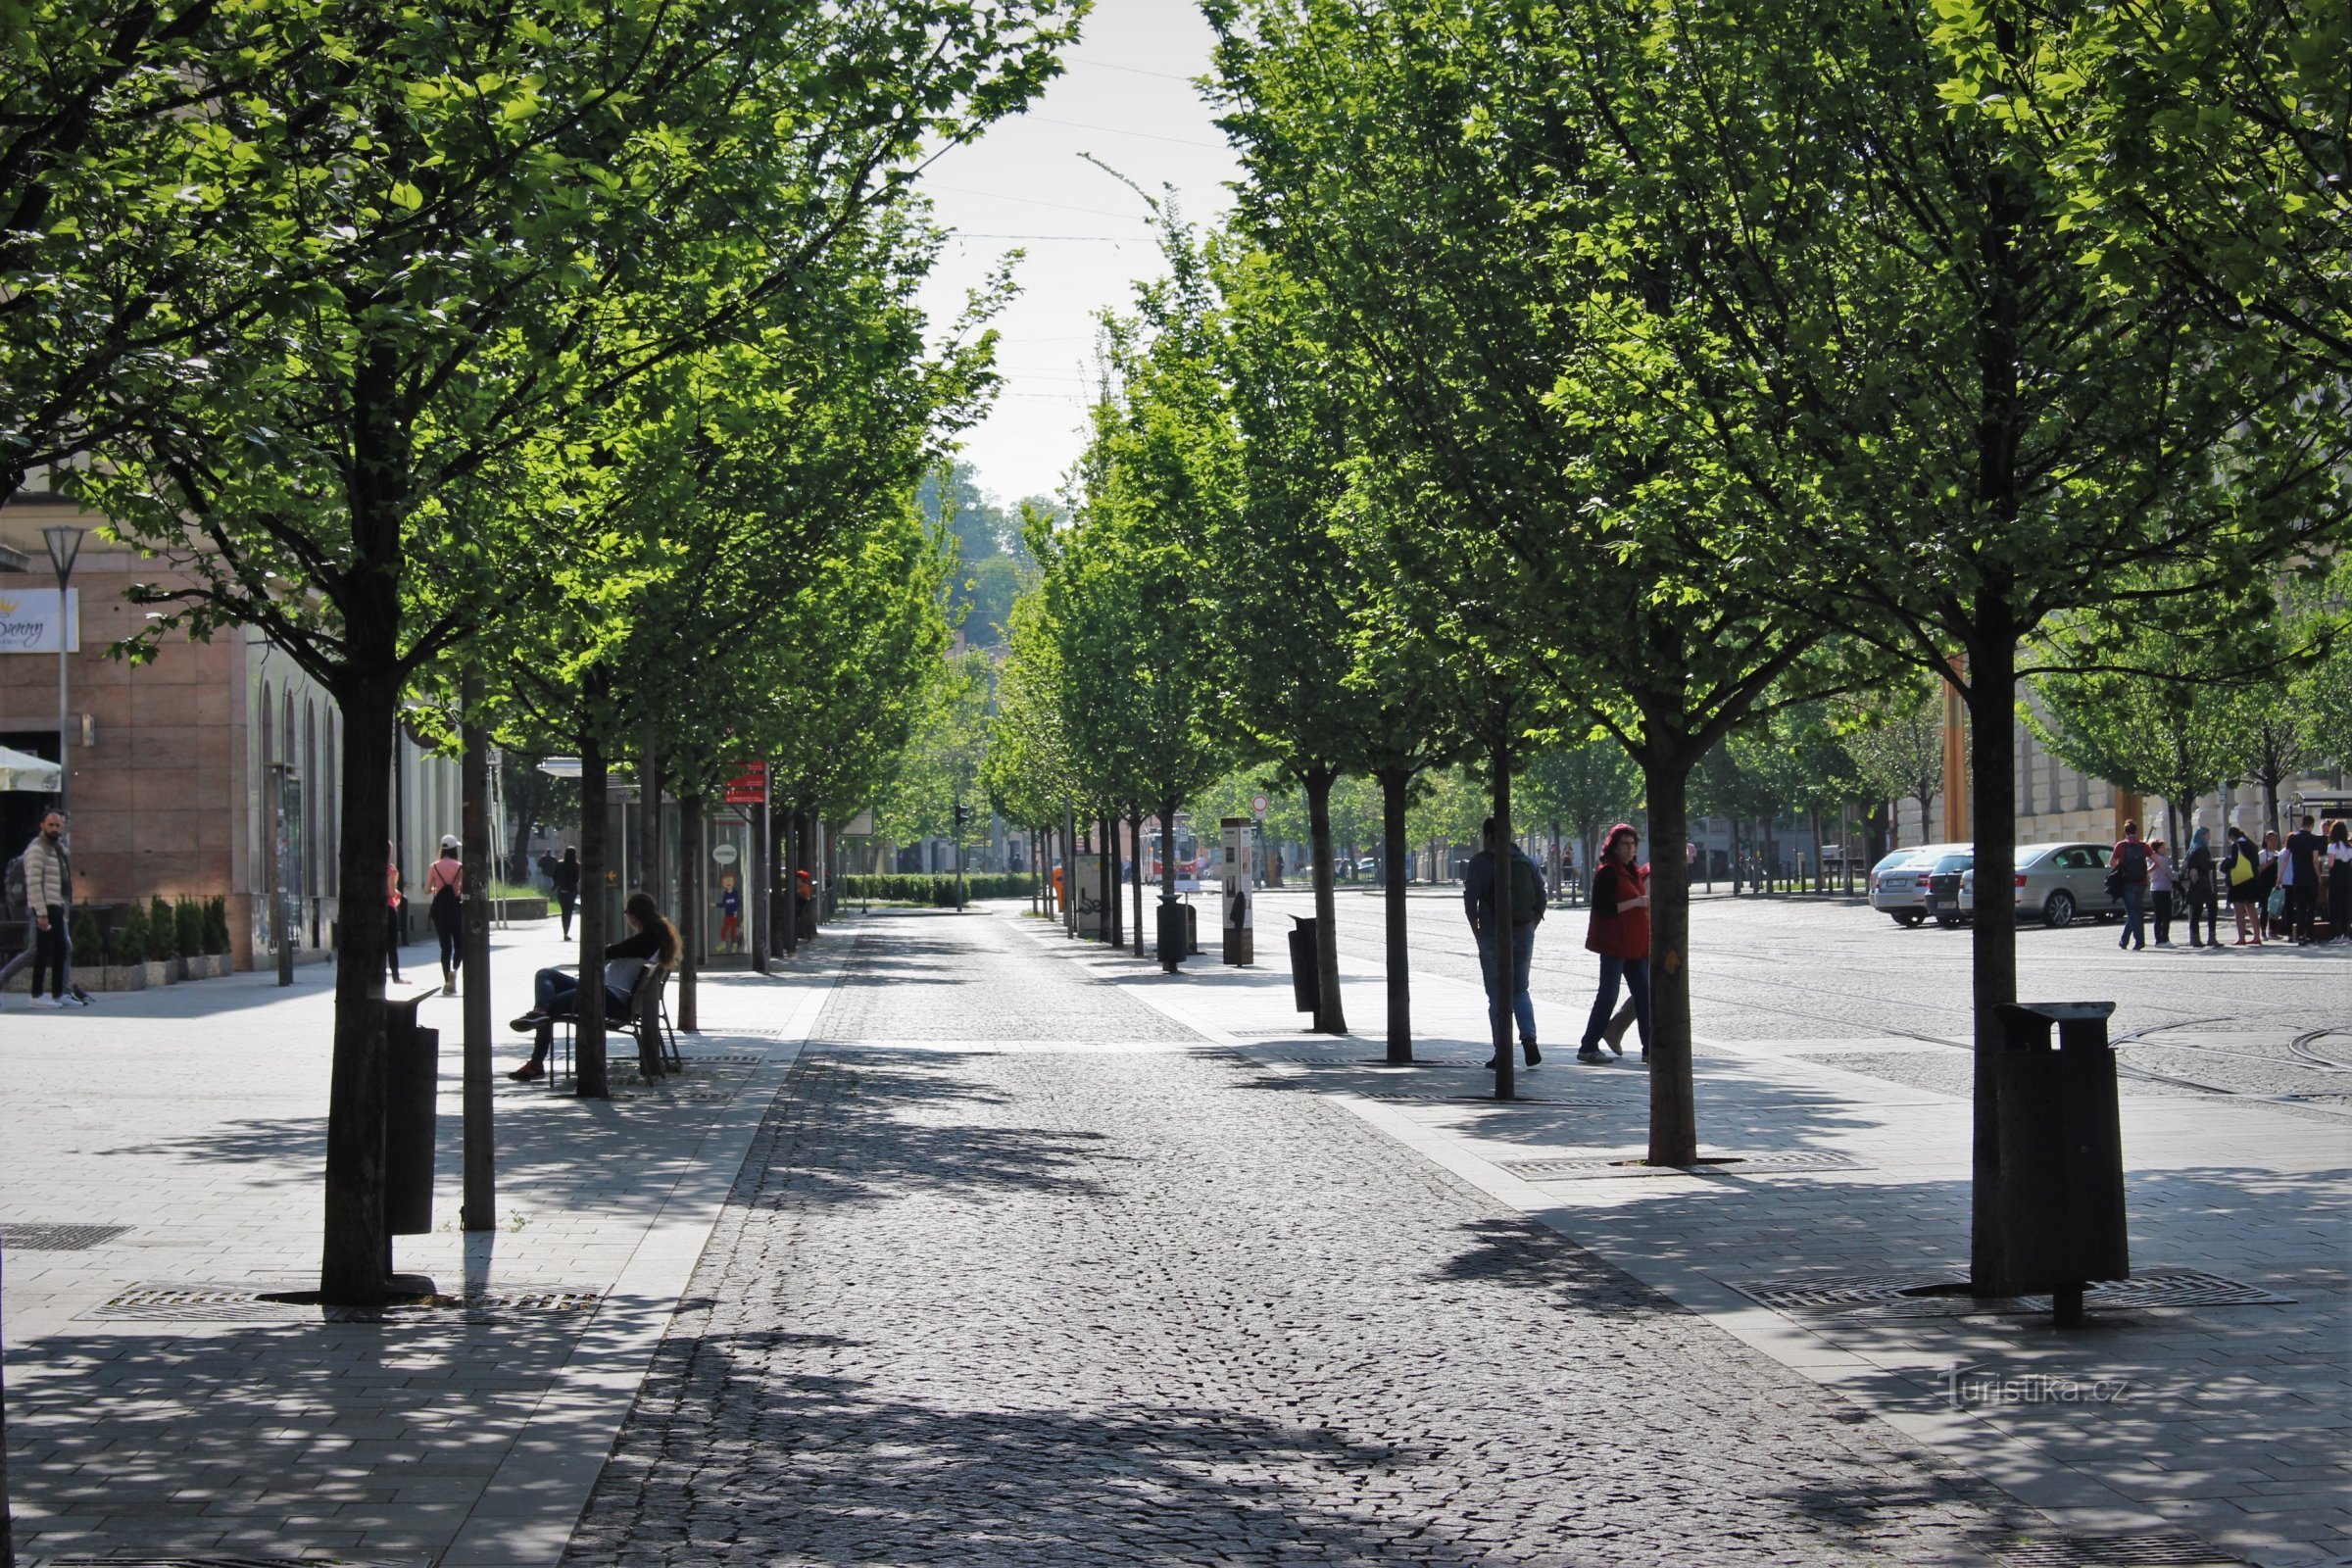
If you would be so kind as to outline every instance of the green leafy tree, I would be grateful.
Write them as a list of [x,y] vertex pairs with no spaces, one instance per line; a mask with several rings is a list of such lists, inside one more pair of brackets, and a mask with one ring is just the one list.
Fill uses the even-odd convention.
[[1530,758],[1521,788],[1532,819],[1547,824],[1556,847],[1566,827],[1577,850],[1576,864],[1590,878],[1599,836],[1610,824],[1634,813],[1641,778],[1630,758],[1613,739],[1592,739],[1579,736],[1544,745]]
[[[266,216],[208,246],[182,309],[204,315],[258,274],[281,278],[267,314],[160,397],[79,480],[121,530],[165,554],[181,575],[146,596],[171,611],[161,630],[258,625],[335,696],[346,720],[342,886],[362,887],[385,831],[392,724],[404,687],[467,635],[486,610],[472,591],[535,543],[492,538],[484,496],[513,477],[522,448],[682,354],[736,333],[761,312],[802,306],[845,236],[864,236],[864,215],[897,203],[914,158],[1019,106],[1051,73],[1073,9],[1044,0],[983,9],[959,3],[839,7],[677,5],[612,14],[549,1],[478,14],[355,4],[226,6],[184,77],[211,112],[176,120],[184,138],[153,175],[161,190],[235,185]],[[329,1300],[366,1303],[382,1298],[380,932],[354,920],[340,948],[320,1290]]]

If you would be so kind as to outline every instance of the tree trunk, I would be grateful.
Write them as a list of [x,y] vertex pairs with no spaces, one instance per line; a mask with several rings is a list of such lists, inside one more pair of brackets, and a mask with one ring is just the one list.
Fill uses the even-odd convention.
[[1403,871],[1408,850],[1406,845],[1408,795],[1413,773],[1404,769],[1386,769],[1378,775],[1383,797],[1383,828],[1385,949],[1387,1004],[1387,1062],[1396,1066],[1413,1062],[1412,1046],[1408,923],[1409,907]]
[[383,892],[391,831],[390,781],[399,686],[388,679],[349,683],[337,695],[343,717],[342,808],[335,1017],[325,1156],[324,1221],[319,1295],[330,1305],[370,1305],[382,1302],[389,1285],[389,1243],[384,1214],[386,1087],[385,984],[390,919]]
[[[1146,956],[1144,903],[1144,869],[1141,857],[1143,841],[1141,836],[1144,814],[1139,807],[1128,814],[1128,824],[1135,852],[1128,871],[1132,887],[1133,930],[1131,939],[1133,956],[1140,959]],[[1172,864],[1172,824],[1162,820],[1160,854],[1163,864]]]
[[1102,906],[1100,922],[1102,939],[1106,947],[1115,950],[1121,945],[1120,918],[1122,904],[1118,885],[1120,864],[1115,817],[1106,813],[1099,822],[1103,844],[1101,854],[1100,881]]
[[[2015,898],[1979,897],[1972,925],[1975,1069],[1972,1155],[1973,1180],[1971,1284],[1976,1296],[2015,1295],[1998,1226],[1999,1134],[1994,1089],[1994,1061],[2003,1045],[1999,1005],[2017,1001]],[[1983,635],[1969,646],[1970,774],[1973,813],[1975,877],[1979,891],[2013,887],[2015,859],[2015,805],[2012,772],[2016,637],[2003,610],[1984,615]],[[1988,591],[1987,604],[2002,604],[2004,596]]]
[[784,808],[776,835],[775,853],[778,860],[779,891],[778,898],[782,910],[778,937],[784,957],[798,957],[800,908],[797,870],[799,859],[797,845],[799,807],[795,805]]
[[681,941],[676,1027],[685,1034],[699,1031],[698,984],[704,911],[703,797],[698,788],[680,797],[680,896],[678,917]]
[[1512,839],[1510,775],[1511,758],[1508,740],[1498,740],[1489,748],[1492,776],[1491,813],[1494,823],[1493,854],[1494,919],[1493,938],[1494,983],[1489,1020],[1495,1074],[1495,1098],[1500,1102],[1514,1100],[1517,1053],[1513,1036],[1516,967],[1512,937],[1515,912],[1510,880]]
[[607,944],[607,883],[609,784],[607,761],[600,739],[591,732],[583,734],[580,745],[582,820],[580,834],[581,889],[578,915],[579,952],[577,1004],[575,1009],[576,1094],[582,1098],[610,1099],[603,980],[604,951]]
[[[1650,1165],[1689,1166],[1697,1159],[1689,974],[1690,881],[1680,847],[1687,841],[1689,773],[1698,759],[1686,756],[1670,731],[1664,739],[1653,739],[1643,768],[1651,839],[1650,905],[1651,1031],[1649,1044],[1650,1116],[1647,1161]],[[1654,738],[1662,733],[1654,717],[1645,713],[1645,729]]]
[[1318,940],[1316,954],[1319,1004],[1313,1019],[1313,1031],[1337,1036],[1348,1033],[1340,990],[1336,933],[1336,902],[1332,858],[1333,839],[1329,811],[1330,794],[1339,774],[1325,764],[1317,763],[1304,770],[1304,783],[1309,805],[1311,879]]
[[1080,900],[1076,862],[1078,840],[1074,808],[1065,807],[1059,844],[1061,853],[1060,861],[1063,873],[1063,889],[1059,911],[1066,938],[1076,938],[1076,907]]
[[477,666],[467,665],[461,674],[462,734],[462,831],[466,897],[463,926],[463,1230],[471,1233],[496,1229],[492,1019],[489,960],[490,851],[488,737],[482,718],[484,680]]
[[[1172,799],[1161,803],[1161,851],[1160,898],[1163,907],[1173,907],[1177,901],[1177,862],[1173,852],[1174,834],[1173,824],[1179,803]],[[1163,972],[1176,973],[1187,954],[1181,945],[1172,953],[1163,941],[1160,945],[1159,958]],[[1139,904],[1139,924],[1141,916]]]

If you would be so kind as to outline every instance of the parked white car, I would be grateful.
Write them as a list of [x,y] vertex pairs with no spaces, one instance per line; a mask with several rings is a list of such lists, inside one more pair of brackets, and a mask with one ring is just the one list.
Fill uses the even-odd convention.
[[[2019,847],[2016,853],[2015,897],[2020,918],[2038,918],[2047,926],[2061,929],[2080,917],[2109,918],[2121,915],[2122,902],[2106,890],[2105,879],[2113,851],[2110,845],[2073,841]],[[1973,910],[1975,887],[1973,870],[1963,883],[1958,899],[1961,910]]]
[[1926,917],[1926,878],[1938,859],[1950,854],[1970,852],[1969,844],[1931,844],[1896,850],[1879,861],[1869,872],[1869,896],[1871,906],[1906,927],[1918,926]]

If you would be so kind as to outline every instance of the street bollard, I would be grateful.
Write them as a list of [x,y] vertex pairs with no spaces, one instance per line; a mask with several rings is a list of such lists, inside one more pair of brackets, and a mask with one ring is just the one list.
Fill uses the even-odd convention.
[[1287,937],[1292,965],[1296,1010],[1311,1014],[1319,1011],[1320,1002],[1318,957],[1318,918],[1294,916],[1295,928]]
[[2059,1327],[2082,1326],[2083,1288],[2092,1281],[2125,1279],[2130,1272],[2115,1055],[2106,1033],[2115,1003],[2001,1004],[2002,1048],[1994,1062],[1995,1114],[1998,1132],[1996,1211],[2001,1232],[2002,1295],[2050,1293]]
[[412,997],[387,1000],[384,1204],[386,1235],[421,1235],[431,1232],[438,1065],[438,1030],[416,1026],[417,1008],[426,992]]

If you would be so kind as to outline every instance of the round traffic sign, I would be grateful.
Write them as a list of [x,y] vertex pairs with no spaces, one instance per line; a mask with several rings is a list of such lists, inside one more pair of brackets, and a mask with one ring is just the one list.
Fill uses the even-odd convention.
[[1265,795],[1259,794],[1252,797],[1251,804],[1252,813],[1261,817],[1267,813],[1270,808],[1270,801]]

